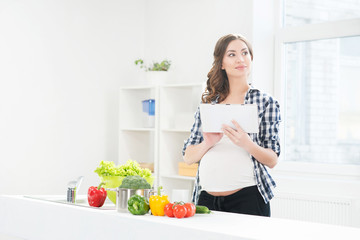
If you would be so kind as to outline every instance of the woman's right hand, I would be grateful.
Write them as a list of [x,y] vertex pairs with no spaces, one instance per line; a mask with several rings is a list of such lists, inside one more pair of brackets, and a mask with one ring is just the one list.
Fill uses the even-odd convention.
[[200,144],[194,145],[190,145],[186,148],[184,157],[184,161],[189,165],[194,163],[199,162],[206,152],[218,142],[220,141],[223,136],[223,133],[203,133],[203,137],[204,139]]
[[223,136],[223,133],[204,132],[203,135],[205,144],[207,145],[205,146],[211,147],[213,146],[220,141]]

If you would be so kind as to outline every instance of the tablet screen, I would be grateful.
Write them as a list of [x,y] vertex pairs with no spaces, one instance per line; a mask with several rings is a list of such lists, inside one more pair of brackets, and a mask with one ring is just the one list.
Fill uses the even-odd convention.
[[221,128],[222,124],[226,124],[236,129],[231,121],[236,120],[245,132],[250,133],[258,133],[259,129],[258,109],[256,104],[200,104],[200,113],[202,125],[202,132],[222,132]]

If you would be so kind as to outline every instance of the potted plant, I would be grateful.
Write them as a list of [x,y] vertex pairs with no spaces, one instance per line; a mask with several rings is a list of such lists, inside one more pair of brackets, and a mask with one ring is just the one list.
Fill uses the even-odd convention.
[[153,63],[149,65],[145,65],[144,61],[141,59],[137,59],[136,61],[135,59],[135,64],[146,71],[146,75],[147,81],[151,84],[158,85],[162,83],[165,83],[167,79],[167,73],[171,65],[171,61],[167,60],[166,59],[160,62],[153,62]]

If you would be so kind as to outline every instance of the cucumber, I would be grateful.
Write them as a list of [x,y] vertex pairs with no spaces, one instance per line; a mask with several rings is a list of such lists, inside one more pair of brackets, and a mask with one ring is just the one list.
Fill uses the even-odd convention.
[[206,206],[196,205],[196,213],[203,214],[209,214],[211,212]]

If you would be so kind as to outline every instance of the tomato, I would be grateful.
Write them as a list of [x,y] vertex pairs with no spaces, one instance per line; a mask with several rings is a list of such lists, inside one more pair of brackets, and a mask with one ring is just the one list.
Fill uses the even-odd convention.
[[164,210],[166,216],[170,217],[174,217],[173,210],[173,205],[175,204],[171,203],[169,203],[165,205]]
[[185,206],[181,204],[175,204],[173,208],[173,212],[175,217],[177,218],[181,218],[185,217],[186,213],[187,215],[187,210]]
[[196,211],[196,208],[194,204],[192,203],[185,203],[184,206],[186,207],[187,213],[185,216],[185,218],[194,216]]

